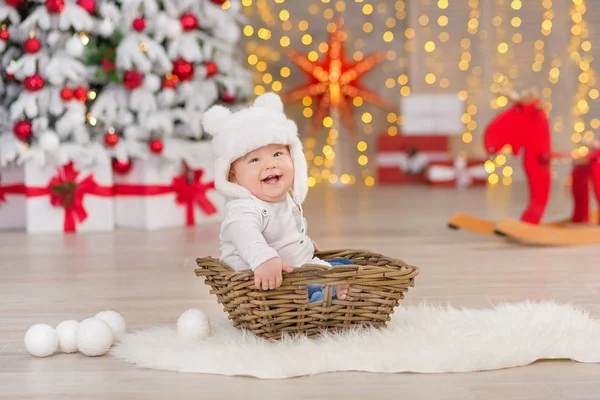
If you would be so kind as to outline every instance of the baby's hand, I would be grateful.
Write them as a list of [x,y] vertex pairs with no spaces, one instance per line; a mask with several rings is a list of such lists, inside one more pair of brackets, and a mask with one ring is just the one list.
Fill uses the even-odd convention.
[[259,265],[254,271],[255,285],[258,289],[262,288],[264,290],[274,289],[280,286],[282,282],[282,271],[292,272],[293,268],[284,263],[279,257],[273,258]]

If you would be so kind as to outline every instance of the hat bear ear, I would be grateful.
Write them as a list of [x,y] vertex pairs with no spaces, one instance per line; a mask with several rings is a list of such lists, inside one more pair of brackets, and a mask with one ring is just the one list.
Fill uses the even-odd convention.
[[283,113],[283,105],[281,97],[274,93],[270,92],[261,95],[257,97],[253,105],[255,107],[259,107],[264,108],[281,113]]
[[210,135],[215,136],[218,134],[220,124],[225,121],[225,118],[231,115],[231,111],[227,108],[219,105],[215,105],[209,109],[205,112],[202,118],[202,124],[204,128]]

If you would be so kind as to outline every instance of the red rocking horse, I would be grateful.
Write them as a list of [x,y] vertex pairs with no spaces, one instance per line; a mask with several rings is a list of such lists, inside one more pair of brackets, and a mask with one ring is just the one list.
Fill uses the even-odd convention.
[[[600,204],[600,149],[593,150],[586,155],[575,159],[569,155],[553,152],[551,146],[549,121],[538,97],[531,91],[519,97],[513,94],[509,95],[514,105],[499,114],[489,123],[484,133],[484,144],[488,154],[494,155],[507,145],[511,145],[514,156],[523,153],[523,165],[529,187],[529,202],[519,221],[513,220],[505,220],[497,222],[480,219],[464,214],[455,214],[447,225],[455,229],[463,229],[491,235],[495,234],[530,243],[552,245],[571,245],[600,243],[600,223],[597,212],[590,212],[590,183],[594,187],[596,199]],[[572,218],[548,223],[541,223],[549,198],[551,186],[551,162],[558,159],[569,159],[573,165],[571,174],[574,208]],[[593,221],[596,225],[590,225]]]

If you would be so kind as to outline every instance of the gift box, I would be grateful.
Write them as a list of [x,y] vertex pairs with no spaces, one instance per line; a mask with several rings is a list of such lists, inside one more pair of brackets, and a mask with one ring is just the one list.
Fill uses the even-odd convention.
[[447,136],[433,134],[420,136],[391,136],[387,134],[383,134],[378,137],[376,153],[377,176],[379,184],[426,183],[425,171],[430,162],[450,161],[449,145]]
[[81,166],[70,161],[66,164],[59,165],[48,162],[42,165],[35,162],[26,162],[24,168],[25,175],[26,209],[26,228],[28,233],[81,232],[93,232],[110,231],[114,229],[114,214],[112,169],[107,155],[92,164]]
[[[209,142],[186,143],[187,156],[175,157],[151,157],[147,159],[134,159],[130,171],[122,175],[115,175],[115,190],[116,222],[117,227],[122,227],[149,230],[195,225],[222,220],[226,200],[214,190],[214,164]],[[168,149],[168,155],[173,153]],[[167,151],[168,144],[164,144]]]
[[427,183],[432,186],[445,187],[458,187],[479,186],[486,185],[488,180],[488,174],[485,168],[485,164],[486,160],[476,159],[467,159],[463,157],[457,157],[454,161],[434,162],[429,164],[426,171]]
[[0,230],[15,229],[24,229],[26,225],[26,214],[25,187],[24,183],[25,179],[25,172],[23,167],[12,164],[0,169]]

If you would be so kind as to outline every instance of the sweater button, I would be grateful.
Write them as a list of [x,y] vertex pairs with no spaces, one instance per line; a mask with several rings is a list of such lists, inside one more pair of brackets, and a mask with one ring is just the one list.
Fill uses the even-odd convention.
[[301,239],[300,244],[303,244],[304,242],[304,240],[302,240]]
[[267,216],[267,210],[265,209],[262,210],[262,215],[265,216]]

